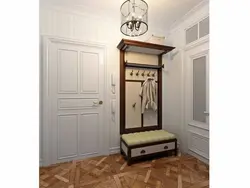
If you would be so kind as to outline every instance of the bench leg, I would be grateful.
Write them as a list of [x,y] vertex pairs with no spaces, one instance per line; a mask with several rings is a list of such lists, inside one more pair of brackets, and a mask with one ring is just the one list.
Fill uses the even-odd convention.
[[178,155],[178,151],[176,147],[174,152],[175,156],[177,156]]
[[177,144],[177,140],[175,140],[175,156],[177,156],[178,152]]
[[130,166],[131,166],[132,162],[131,159],[127,159],[127,165]]

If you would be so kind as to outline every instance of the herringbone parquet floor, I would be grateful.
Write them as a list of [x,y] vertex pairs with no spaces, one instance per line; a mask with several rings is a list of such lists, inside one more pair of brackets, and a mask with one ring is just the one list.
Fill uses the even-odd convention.
[[116,155],[96,157],[79,161],[74,161],[55,165],[48,167],[44,167],[40,168],[40,188],[115,188],[209,188],[209,166],[189,155],[187,155],[176,157],[169,157],[148,161],[138,163],[128,166],[122,156],[117,154]]

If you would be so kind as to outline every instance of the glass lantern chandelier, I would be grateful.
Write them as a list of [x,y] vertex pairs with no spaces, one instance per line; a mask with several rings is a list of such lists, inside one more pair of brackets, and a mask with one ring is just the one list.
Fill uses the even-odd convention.
[[148,7],[147,3],[143,0],[127,0],[121,5],[120,9],[121,13],[121,25],[120,29],[123,34],[127,36],[134,37],[142,35],[146,33],[148,29]]

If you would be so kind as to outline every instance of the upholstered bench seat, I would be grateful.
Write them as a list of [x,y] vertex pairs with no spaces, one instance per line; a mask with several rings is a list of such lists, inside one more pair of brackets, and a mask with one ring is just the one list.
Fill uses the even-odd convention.
[[141,144],[151,143],[161,141],[174,139],[176,138],[174,134],[170,133],[165,130],[153,130],[155,131],[150,131],[140,132],[125,134],[122,135],[122,139],[125,141],[128,146],[131,146]]

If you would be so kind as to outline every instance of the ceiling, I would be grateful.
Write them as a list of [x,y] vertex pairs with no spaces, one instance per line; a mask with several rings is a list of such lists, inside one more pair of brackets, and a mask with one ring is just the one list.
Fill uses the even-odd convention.
[[[164,28],[169,28],[175,21],[179,19],[183,16],[190,10],[204,0],[145,0],[149,7],[149,24],[152,23],[155,25],[159,24],[164,25]],[[76,11],[88,11],[99,15],[103,15],[111,17],[117,17],[119,14],[120,5],[125,1],[123,0],[40,0],[41,6],[48,6],[63,7],[70,8]]]

